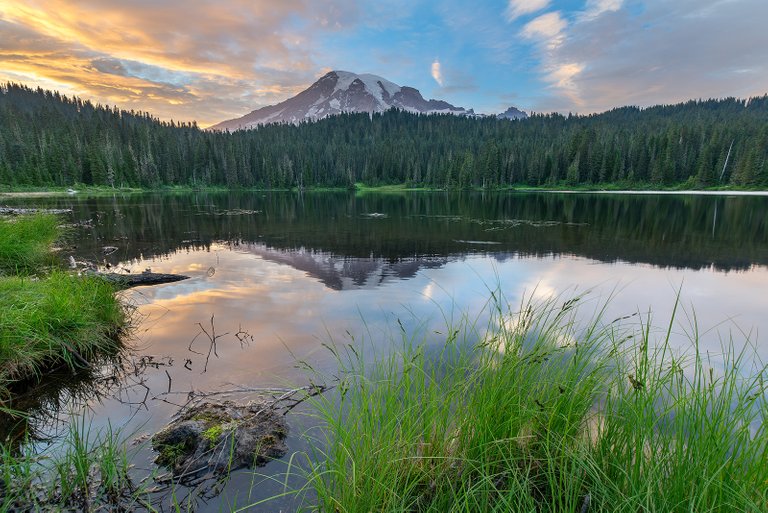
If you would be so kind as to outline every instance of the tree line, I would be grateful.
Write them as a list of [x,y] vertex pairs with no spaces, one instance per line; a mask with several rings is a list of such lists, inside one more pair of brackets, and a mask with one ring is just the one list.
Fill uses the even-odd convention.
[[630,187],[686,185],[690,187],[727,186],[768,187],[768,95],[745,100],[735,98],[700,100],[648,108],[624,107],[593,115],[535,114],[525,120],[462,117],[450,115],[420,115],[394,110],[378,114],[344,114],[313,122],[269,125],[233,133],[205,131],[193,123],[163,122],[145,112],[127,111],[9,82],[0,88],[0,184],[15,186],[64,186],[74,184],[153,187],[173,185],[282,188],[316,186],[345,187],[360,182],[371,185],[398,184],[456,189],[479,187],[618,184]]

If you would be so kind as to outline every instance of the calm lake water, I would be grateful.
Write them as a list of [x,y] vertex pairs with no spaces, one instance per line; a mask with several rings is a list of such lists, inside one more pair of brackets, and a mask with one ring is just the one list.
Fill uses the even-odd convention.
[[[63,255],[111,265],[111,269],[179,273],[192,277],[183,282],[128,290],[124,299],[137,306],[137,327],[128,342],[134,360],[151,355],[159,364],[117,384],[102,382],[76,387],[68,375],[53,383],[46,395],[36,392],[39,409],[81,413],[86,405],[95,430],[110,423],[137,437],[163,427],[189,390],[215,391],[243,387],[306,385],[308,375],[295,364],[301,359],[322,370],[333,371],[334,361],[323,342],[362,340],[375,351],[389,351],[402,323],[406,331],[423,333],[437,345],[450,317],[482,316],[492,288],[499,288],[513,305],[524,297],[579,293],[591,289],[584,312],[590,313],[613,293],[605,319],[653,309],[653,324],[664,331],[679,289],[685,311],[680,314],[673,335],[683,345],[691,317],[697,317],[704,347],[716,358],[721,342],[731,336],[741,345],[749,332],[763,360],[768,356],[768,343],[760,338],[768,326],[768,196],[513,193],[420,194],[238,193],[145,194],[121,196],[3,199],[4,204],[74,209],[70,221],[77,224]],[[251,476],[241,472],[222,494],[206,506],[213,511],[240,493],[239,504],[246,502]],[[28,427],[37,434],[54,435],[68,416],[37,414]],[[209,329],[212,315],[218,335],[218,357],[212,356],[204,371],[206,346],[198,322]],[[307,448],[300,436],[312,421],[291,413],[291,451]],[[134,459],[139,471],[152,467],[152,451],[139,445]],[[255,487],[251,499],[281,491],[279,486],[266,483]],[[281,471],[285,464],[276,461],[260,471],[267,474]],[[247,333],[245,345],[234,334]],[[104,257],[106,245],[118,249]],[[94,398],[94,388],[104,393]]]

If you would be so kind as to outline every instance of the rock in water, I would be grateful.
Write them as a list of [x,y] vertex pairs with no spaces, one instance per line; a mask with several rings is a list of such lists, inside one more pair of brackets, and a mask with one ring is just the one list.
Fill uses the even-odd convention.
[[165,428],[153,436],[151,443],[158,455],[155,462],[172,470],[174,475],[192,477],[202,471],[221,473],[245,467],[261,466],[274,459],[282,457],[288,449],[284,441],[288,431],[284,416],[275,411],[273,407],[262,403],[252,403],[244,406],[228,401],[221,403],[204,403],[187,410]]

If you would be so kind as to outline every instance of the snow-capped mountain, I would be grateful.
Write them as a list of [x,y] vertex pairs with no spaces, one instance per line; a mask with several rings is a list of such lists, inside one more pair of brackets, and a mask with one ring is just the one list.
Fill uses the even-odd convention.
[[496,116],[499,119],[508,119],[512,120],[523,119],[527,119],[528,115],[526,112],[522,111],[515,107],[512,106],[502,113],[501,113]]
[[462,115],[474,113],[470,110],[454,106],[442,100],[425,100],[417,89],[398,85],[379,76],[370,74],[356,74],[344,71],[331,71],[319,79],[307,89],[295,96],[278,104],[257,109],[242,117],[213,125],[208,129],[227,131],[251,128],[263,124],[283,122],[296,123],[306,120],[315,120],[342,113],[361,112],[382,112],[394,107],[410,112],[427,114],[446,113]]

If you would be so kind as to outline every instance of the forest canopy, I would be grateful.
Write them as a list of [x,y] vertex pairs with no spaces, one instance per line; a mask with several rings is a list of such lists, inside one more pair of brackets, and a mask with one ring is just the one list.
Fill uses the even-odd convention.
[[204,131],[194,124],[159,121],[148,113],[123,110],[9,82],[0,88],[0,184],[12,186],[65,186],[74,184],[153,187],[172,185],[281,188],[301,186],[345,187],[360,182],[370,185],[397,184],[445,188],[524,186],[576,186],[615,183],[629,187],[670,186],[706,187],[723,185],[758,188],[768,187],[768,98],[701,100],[646,108],[624,107],[593,115],[534,114],[526,120],[463,117],[451,115],[420,115],[394,110],[378,114],[345,114],[299,125],[277,124],[232,133]]

